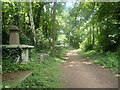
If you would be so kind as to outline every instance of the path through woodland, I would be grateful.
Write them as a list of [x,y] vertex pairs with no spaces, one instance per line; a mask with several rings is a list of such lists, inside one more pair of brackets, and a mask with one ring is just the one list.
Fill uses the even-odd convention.
[[118,88],[118,81],[114,74],[111,73],[108,69],[104,69],[101,67],[92,63],[87,61],[81,57],[77,54],[77,50],[73,50],[69,52],[64,56],[68,57],[68,61],[67,59],[62,65],[62,68],[64,72],[65,86],[65,88]]

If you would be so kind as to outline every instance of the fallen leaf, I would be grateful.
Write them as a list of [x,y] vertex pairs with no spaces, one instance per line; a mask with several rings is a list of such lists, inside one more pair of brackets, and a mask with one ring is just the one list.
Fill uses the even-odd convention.
[[102,66],[103,69],[107,67],[103,66]]
[[85,64],[93,64],[90,62],[82,62]]

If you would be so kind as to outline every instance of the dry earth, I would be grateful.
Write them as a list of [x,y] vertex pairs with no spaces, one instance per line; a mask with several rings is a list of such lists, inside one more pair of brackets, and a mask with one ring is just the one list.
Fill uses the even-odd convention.
[[90,62],[88,62],[77,54],[77,50],[73,50],[71,51],[67,53],[66,52],[65,58],[66,56],[65,60],[66,59],[63,63],[62,65],[62,69],[64,74],[63,77],[64,75],[64,82],[65,88],[118,88],[118,80],[112,72],[107,69],[104,69],[100,66],[94,64]]

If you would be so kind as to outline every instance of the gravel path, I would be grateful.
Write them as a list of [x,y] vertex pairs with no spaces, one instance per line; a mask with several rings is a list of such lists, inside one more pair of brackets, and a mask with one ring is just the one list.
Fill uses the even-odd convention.
[[65,88],[118,88],[118,80],[115,76],[115,75],[111,73],[108,69],[104,69],[101,67],[90,62],[88,62],[77,54],[77,50],[73,50],[69,52],[66,55],[65,59],[66,59],[62,65],[62,69],[64,73],[64,77],[65,83],[64,81]]

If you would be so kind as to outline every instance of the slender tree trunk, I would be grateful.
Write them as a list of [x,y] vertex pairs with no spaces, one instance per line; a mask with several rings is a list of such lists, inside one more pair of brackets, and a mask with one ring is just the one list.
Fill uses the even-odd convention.
[[55,44],[56,30],[56,26],[55,28],[56,24],[55,26],[56,14],[56,7],[57,3],[55,1],[53,6],[52,13],[52,23],[51,21],[52,25],[51,32],[52,30],[51,35],[51,56],[54,56],[55,54]]
[[97,29],[96,33],[98,37],[99,33],[98,23],[96,23],[96,31]]
[[38,10],[37,14],[36,12],[37,16],[35,19],[36,23],[35,21],[35,29],[38,29],[39,27],[40,20],[41,12],[45,4],[44,2],[41,3],[40,1],[39,4],[40,5],[38,9]]
[[93,24],[93,45],[95,40],[94,30],[95,28]]
[[30,20],[31,28],[33,35],[33,45],[37,44],[36,43],[36,40],[35,33],[36,35],[34,22],[33,18],[32,7],[31,2],[29,2],[29,3],[29,14]]
[[91,25],[90,27],[89,30],[90,28],[89,33],[89,44],[91,44]]
[[88,33],[88,43],[91,44],[91,34],[92,36],[91,29],[91,25],[88,30],[89,30]]

